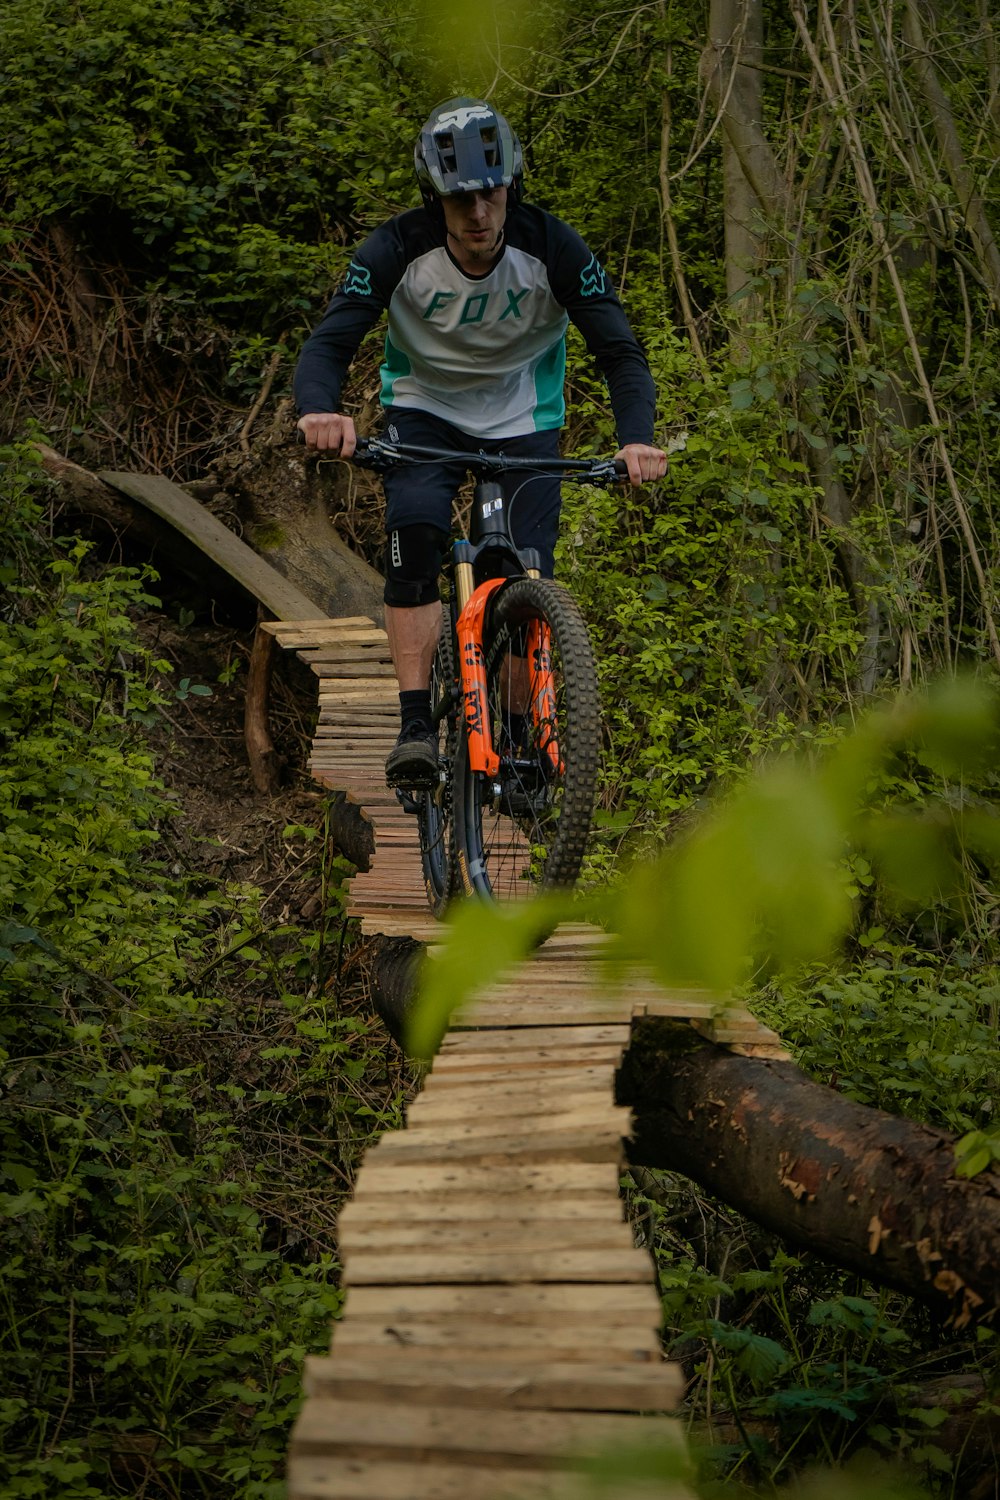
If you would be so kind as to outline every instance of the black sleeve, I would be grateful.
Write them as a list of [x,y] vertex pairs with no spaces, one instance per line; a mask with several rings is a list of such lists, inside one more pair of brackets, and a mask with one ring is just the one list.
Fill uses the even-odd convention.
[[385,310],[405,267],[405,257],[400,239],[391,223],[377,230],[365,241],[352,260],[343,283],[335,294],[322,319],[304,344],[295,370],[293,388],[296,405],[300,415],[318,412],[339,412],[342,388],[350,365],[364,336],[375,324]]
[[587,346],[607,382],[620,445],[653,442],[656,392],[646,356],[630,326],[622,306],[603,267],[580,236],[560,220],[550,218],[549,273],[552,290],[582,334]]

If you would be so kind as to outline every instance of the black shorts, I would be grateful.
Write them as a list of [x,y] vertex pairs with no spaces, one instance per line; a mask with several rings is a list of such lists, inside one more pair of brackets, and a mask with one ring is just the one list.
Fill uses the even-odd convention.
[[[464,465],[441,462],[392,469],[383,476],[387,533],[414,523],[430,524],[449,535],[452,528],[452,501],[468,474]],[[384,433],[391,441],[428,446],[459,452],[505,453],[511,456],[537,458],[543,465],[559,459],[558,430],[544,431],[503,439],[483,439],[464,433],[440,417],[414,409],[395,407],[386,409]],[[560,478],[524,470],[497,476],[507,500],[508,521],[515,544],[520,549],[534,547],[540,555],[542,576],[552,577],[561,501]]]

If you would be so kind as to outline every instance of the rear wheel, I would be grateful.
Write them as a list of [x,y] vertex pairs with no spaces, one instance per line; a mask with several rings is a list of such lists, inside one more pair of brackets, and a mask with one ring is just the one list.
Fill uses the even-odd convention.
[[462,884],[467,893],[506,903],[546,889],[572,886],[579,873],[593,812],[600,737],[596,677],[587,629],[573,598],[552,580],[519,579],[503,588],[493,605],[484,638],[488,717],[493,744],[502,762],[494,778],[471,770],[463,730],[455,770],[455,830]]
[[430,904],[436,915],[441,915],[452,897],[460,888],[455,864],[452,795],[453,768],[458,746],[458,711],[459,701],[453,663],[452,639],[446,618],[432,667],[431,686],[432,711],[437,719],[440,777],[436,787],[416,793],[419,837],[424,878]]

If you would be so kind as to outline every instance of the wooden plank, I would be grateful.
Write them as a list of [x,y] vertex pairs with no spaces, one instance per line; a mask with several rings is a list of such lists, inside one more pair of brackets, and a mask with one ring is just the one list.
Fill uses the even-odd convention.
[[389,1156],[378,1156],[374,1147],[367,1154],[354,1190],[354,1201],[360,1201],[371,1192],[398,1191],[402,1192],[481,1191],[499,1197],[528,1192],[544,1195],[608,1189],[612,1194],[617,1190],[618,1172],[614,1163],[560,1162],[505,1161],[495,1164],[402,1162]]
[[98,477],[114,488],[123,492],[166,521],[221,567],[280,619],[322,614],[321,609],[179,486],[161,476],[101,471]]
[[477,1052],[523,1049],[540,1054],[551,1047],[564,1051],[571,1048],[601,1045],[628,1047],[632,1030],[628,1023],[594,1023],[578,1018],[578,1025],[570,1027],[534,1027],[529,1031],[510,1031],[490,1027],[472,1028],[460,1034],[450,1033],[443,1039],[436,1061],[440,1061],[453,1051],[471,1055]]
[[522,1063],[520,1070],[491,1069],[494,1079],[487,1095],[484,1091],[484,1081],[480,1073],[471,1077],[446,1070],[429,1074],[423,1088],[411,1108],[428,1103],[456,1108],[464,1107],[478,1109],[487,1097],[491,1110],[510,1098],[529,1108],[537,1104],[545,1108],[557,1101],[563,1102],[571,1096],[601,1094],[611,1097],[615,1069],[608,1064],[584,1068],[566,1058],[567,1066],[560,1068],[555,1083],[550,1075],[529,1064]]
[[395,1320],[496,1320],[507,1325],[524,1324],[534,1326],[597,1321],[638,1316],[659,1328],[662,1316],[659,1296],[648,1277],[645,1284],[623,1284],[602,1288],[599,1297],[585,1287],[574,1284],[558,1284],[507,1286],[501,1284],[447,1287],[420,1285],[392,1288],[355,1288],[350,1292],[346,1303],[348,1316]]
[[281,635],[330,628],[339,629],[354,626],[374,626],[374,621],[364,616],[357,616],[330,618],[318,612],[311,617],[299,620],[284,619],[279,621],[262,622],[262,628],[272,634]]
[[345,1286],[469,1283],[535,1283],[573,1281],[589,1283],[649,1282],[651,1275],[649,1252],[637,1249],[564,1249],[557,1247],[540,1250],[511,1251],[467,1250],[398,1253],[366,1251],[363,1256],[345,1258]]
[[[499,1358],[515,1360],[523,1366],[558,1361],[601,1366],[658,1363],[661,1358],[659,1331],[652,1321],[588,1322],[583,1320],[572,1326],[546,1327],[509,1326],[499,1322],[420,1322],[399,1320],[385,1327],[369,1319],[338,1324],[333,1345],[334,1353],[374,1357],[404,1349],[416,1351],[427,1364],[460,1360],[471,1368],[493,1367]],[[355,1292],[380,1288],[355,1288]],[[586,1286],[593,1298],[595,1288]]]
[[[570,1470],[543,1470],[532,1465],[500,1472],[464,1462],[454,1464],[402,1461],[398,1463],[309,1456],[292,1460],[287,1500],[582,1500],[581,1477]],[[694,1500],[692,1492],[678,1483],[640,1480],[615,1482],[612,1500]]]
[[387,636],[379,627],[372,625],[340,626],[334,622],[329,630],[309,636],[304,631],[302,640],[295,641],[283,637],[283,643],[303,653],[321,649],[325,646],[350,647],[368,646],[378,649],[384,654],[388,654]]
[[546,1126],[533,1130],[528,1124],[521,1133],[507,1132],[482,1135],[443,1136],[431,1130],[413,1130],[382,1137],[368,1155],[383,1161],[429,1164],[435,1162],[500,1161],[507,1157],[548,1162],[587,1161],[621,1161],[623,1132],[627,1131],[627,1122],[613,1118],[599,1125],[572,1123],[563,1128]]
[[439,1249],[445,1254],[530,1253],[551,1248],[556,1251],[589,1249],[634,1250],[632,1226],[612,1211],[601,1215],[582,1215],[557,1221],[540,1214],[520,1219],[505,1216],[492,1219],[453,1220],[440,1217],[419,1222],[361,1223],[355,1218],[345,1223],[342,1215],[338,1227],[338,1248],[346,1258],[368,1251],[395,1255],[405,1249],[421,1255]]
[[487,1025],[498,1027],[528,1027],[564,1024],[570,1026],[577,1024],[582,1016],[595,1022],[614,1023],[623,1019],[631,1021],[632,1011],[627,1002],[612,1002],[583,998],[562,1003],[528,996],[519,1004],[480,1004],[474,1001],[453,1016],[452,1025],[457,1029]]
[[514,1362],[500,1360],[492,1367],[470,1369],[459,1362],[439,1363],[430,1371],[420,1356],[401,1349],[389,1359],[351,1357],[348,1353],[306,1358],[304,1383],[307,1396],[330,1397],[337,1396],[379,1402],[415,1401],[429,1405],[481,1406],[525,1409],[667,1412],[675,1408],[683,1394],[685,1382],[677,1365],[667,1363],[578,1369],[570,1362],[537,1363],[524,1370]]
[[592,1121],[599,1124],[613,1118],[626,1133],[629,1127],[628,1110],[613,1104],[609,1077],[587,1090],[554,1090],[548,1085],[543,1091],[519,1089],[491,1091],[488,1098],[481,1097],[478,1109],[467,1097],[456,1099],[441,1096],[437,1091],[422,1093],[407,1109],[407,1128],[411,1130],[440,1125],[455,1139],[480,1134],[485,1130],[511,1130],[511,1121],[524,1120],[529,1128],[560,1128],[563,1124]]
[[484,1464],[504,1465],[513,1458],[548,1458],[555,1454],[594,1454],[609,1444],[659,1442],[676,1450],[683,1449],[683,1439],[678,1425],[670,1419],[594,1413],[466,1410],[459,1422],[448,1406],[398,1407],[389,1423],[382,1403],[320,1399],[308,1401],[297,1423],[293,1437],[293,1450],[296,1454],[333,1452],[411,1455],[417,1457],[471,1455]]
[[[492,1058],[481,1055],[467,1059],[458,1059],[443,1067],[437,1061],[424,1089],[432,1078],[437,1089],[467,1087],[480,1081],[484,1084],[548,1079],[551,1087],[561,1087],[559,1080],[564,1076],[583,1078],[592,1073],[611,1081],[620,1061],[621,1052],[608,1053],[595,1048],[582,1050],[582,1056],[552,1054],[536,1060],[523,1053],[501,1053]],[[581,1063],[594,1065],[581,1067]]]
[[550,1473],[532,1466],[498,1474],[494,1468],[468,1464],[428,1463],[407,1458],[395,1463],[385,1459],[370,1460],[310,1454],[302,1455],[293,1452],[288,1467],[288,1500],[562,1500],[572,1492],[565,1485],[578,1486],[579,1481],[572,1476]]
[[456,1225],[466,1220],[496,1220],[499,1213],[515,1221],[537,1216],[555,1222],[572,1221],[598,1217],[605,1222],[624,1215],[624,1203],[614,1197],[609,1185],[606,1191],[554,1195],[549,1198],[539,1193],[506,1194],[501,1205],[496,1195],[463,1191],[415,1194],[411,1191],[371,1193],[360,1199],[352,1199],[338,1212],[338,1228],[341,1233],[346,1224],[391,1224],[401,1222],[413,1224],[444,1219]]

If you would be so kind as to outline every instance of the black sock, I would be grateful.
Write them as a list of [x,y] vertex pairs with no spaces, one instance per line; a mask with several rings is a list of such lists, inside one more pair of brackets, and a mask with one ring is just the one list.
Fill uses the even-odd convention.
[[431,731],[431,714],[430,693],[429,689],[400,691],[399,695],[401,719],[401,728],[405,730],[417,724]]

